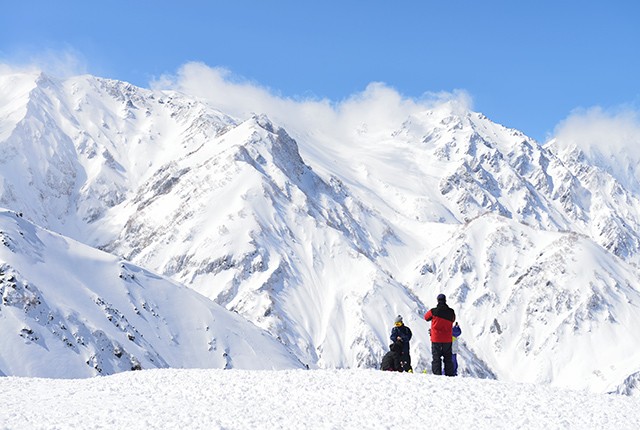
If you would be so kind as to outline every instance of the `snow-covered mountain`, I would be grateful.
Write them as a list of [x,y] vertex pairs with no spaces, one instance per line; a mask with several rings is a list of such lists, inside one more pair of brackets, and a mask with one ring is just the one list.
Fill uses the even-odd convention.
[[7,375],[53,377],[82,377],[111,374],[128,370],[175,367],[209,368],[280,369],[304,367],[297,358],[267,333],[188,288],[103,252],[37,227],[13,211],[0,211],[0,294],[2,298],[0,309],[0,373]]
[[125,261],[168,276],[265,329],[303,363],[326,368],[376,367],[387,346],[394,315],[402,314],[414,333],[412,355],[415,368],[428,368],[430,347],[423,315],[441,291],[447,294],[463,328],[461,362],[463,374],[604,391],[631,390],[640,368],[640,350],[633,327],[640,321],[638,272],[640,203],[635,188],[558,140],[544,147],[517,131],[499,126],[482,115],[444,103],[410,116],[391,127],[364,124],[337,137],[326,130],[306,130],[292,125],[286,130],[263,115],[233,119],[199,98],[175,92],[145,90],[125,83],[86,76],[58,80],[42,74],[17,74],[0,76],[0,206],[19,212],[36,224],[121,257]]

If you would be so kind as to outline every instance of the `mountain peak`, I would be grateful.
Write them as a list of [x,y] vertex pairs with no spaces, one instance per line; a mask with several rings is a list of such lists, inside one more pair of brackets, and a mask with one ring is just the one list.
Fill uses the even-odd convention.
[[[283,349],[301,362],[324,368],[375,367],[388,347],[389,330],[395,316],[401,313],[414,332],[410,350],[417,368],[426,368],[430,360],[427,323],[421,318],[441,291],[450,296],[465,332],[460,355],[462,375],[544,383],[603,391],[615,388],[636,372],[637,350],[615,346],[630,359],[612,369],[604,356],[597,353],[591,365],[570,354],[591,355],[588,332],[607,345],[606,332],[616,339],[638,323],[633,311],[637,303],[640,255],[640,204],[636,191],[584,158],[577,161],[458,104],[437,106],[409,116],[400,124],[394,120],[322,133],[296,129],[292,134],[263,114],[239,121],[186,94],[142,89],[127,83],[85,76],[39,84],[10,85],[10,76],[0,78],[0,145],[0,205],[22,213],[33,223],[121,257],[111,257],[35,227],[33,236],[6,224],[4,250],[22,290],[11,303],[33,302],[41,296],[66,328],[73,324],[87,337],[100,330],[109,335],[106,351],[127,351],[145,368],[148,356],[168,364],[182,362],[164,342],[186,337],[201,346],[203,324],[187,327],[184,319],[166,319],[159,347],[146,336],[144,346],[135,332],[106,330],[97,319],[90,326],[77,314],[69,314],[67,298],[50,296],[50,279],[30,277],[31,264],[48,268],[46,273],[62,273],[82,301],[81,311],[113,318],[120,326],[150,329],[130,308],[153,304],[147,322],[157,315],[184,315],[184,307],[209,308],[214,302],[259,327],[278,345],[264,346],[281,358]],[[76,264],[97,265],[100,293],[90,286],[88,274],[68,270]],[[30,321],[24,328],[57,345],[49,330]],[[110,355],[99,363],[102,369],[122,370],[124,366]],[[28,250],[28,263],[20,267],[12,250]],[[150,295],[154,287],[172,299],[167,301]],[[81,254],[103,263],[80,262]],[[37,287],[39,293],[30,294],[26,285]],[[547,357],[563,357],[557,364]],[[86,352],[67,336],[78,351]]]

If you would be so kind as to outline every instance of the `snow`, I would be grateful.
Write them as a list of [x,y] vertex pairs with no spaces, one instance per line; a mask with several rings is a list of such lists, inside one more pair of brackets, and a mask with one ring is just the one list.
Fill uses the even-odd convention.
[[0,350],[0,375],[74,378],[110,374],[138,366],[144,369],[169,367],[191,368],[291,369],[304,367],[302,363],[271,335],[192,290],[109,254],[37,227],[14,212],[0,210]]
[[492,429],[640,429],[640,399],[617,395],[593,394],[528,384],[519,384],[469,378],[452,378],[419,373],[410,374],[365,370],[286,370],[280,371],[238,370],[162,369],[120,373],[116,375],[77,380],[63,380],[11,377],[0,378],[0,426],[4,429],[66,429],[81,428],[104,429],[122,428],[135,429],[372,429],[377,428]]
[[[408,103],[384,87],[374,87],[329,115],[314,115],[315,109],[286,117],[250,115],[231,118],[213,107],[225,107],[194,94],[136,88],[130,84],[87,76],[59,80],[35,74],[5,78],[0,84],[0,145],[0,206],[22,214],[34,226],[14,225],[14,215],[1,216],[0,227],[9,245],[0,248],[6,274],[7,310],[0,319],[0,373],[12,376],[80,377],[129,370],[136,359],[143,367],[255,369],[258,362],[264,369],[319,368],[376,368],[387,347],[392,318],[401,313],[415,334],[410,347],[414,363],[421,368],[430,360],[428,325],[421,317],[440,292],[446,293],[462,324],[461,371],[463,375],[602,392],[618,391],[638,396],[640,300],[640,199],[602,169],[586,164],[588,158],[540,146],[517,131],[502,127],[462,105]],[[262,341],[242,342],[246,331]],[[12,291],[10,277],[16,275],[18,291]],[[108,257],[80,243],[111,252]],[[41,228],[64,235],[52,239]],[[252,111],[264,113],[252,99]],[[230,323],[234,336],[224,336]]]

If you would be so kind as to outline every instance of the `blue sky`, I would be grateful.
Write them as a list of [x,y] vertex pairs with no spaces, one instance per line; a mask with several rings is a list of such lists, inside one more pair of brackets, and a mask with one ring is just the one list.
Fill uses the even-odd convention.
[[607,112],[640,108],[640,0],[589,1],[440,1],[336,1],[244,0],[222,1],[50,1],[35,0],[5,2],[0,17],[0,63],[18,66],[34,63],[57,71],[86,72],[105,77],[124,80],[145,87],[162,75],[176,73],[183,64],[194,61],[231,70],[233,80],[251,82],[283,97],[299,99],[328,99],[336,103],[364,90],[370,82],[382,82],[408,98],[420,99],[425,93],[466,91],[473,99],[473,109],[506,126],[517,128],[542,142],[573,110],[597,107]]

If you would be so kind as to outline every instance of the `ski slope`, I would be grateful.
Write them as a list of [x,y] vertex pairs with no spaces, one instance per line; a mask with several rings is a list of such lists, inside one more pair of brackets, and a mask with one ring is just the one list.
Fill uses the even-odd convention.
[[161,369],[121,373],[111,376],[72,380],[8,377],[0,378],[0,426],[4,429],[64,429],[77,428],[110,429],[370,429],[392,428],[473,429],[640,429],[640,399],[612,394],[591,394],[584,391],[572,391],[530,384],[520,384],[470,378],[450,378],[419,373],[406,374],[368,370],[287,370],[281,371]]

